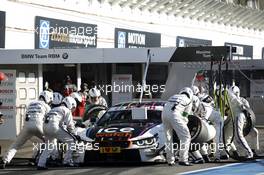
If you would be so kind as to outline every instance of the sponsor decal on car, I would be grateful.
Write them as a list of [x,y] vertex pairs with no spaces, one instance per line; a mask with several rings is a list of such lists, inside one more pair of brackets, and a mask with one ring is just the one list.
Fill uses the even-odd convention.
[[129,137],[127,138],[132,137],[132,133],[117,132],[115,133],[98,133],[97,132],[96,137]]
[[96,137],[131,137],[132,135],[132,131],[136,129],[130,127],[120,128],[115,127],[111,127],[109,128],[105,128],[99,129],[97,133],[96,132]]

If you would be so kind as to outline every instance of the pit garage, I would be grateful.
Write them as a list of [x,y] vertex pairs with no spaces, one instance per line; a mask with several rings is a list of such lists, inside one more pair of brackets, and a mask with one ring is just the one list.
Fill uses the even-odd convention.
[[[133,49],[100,49],[78,50],[74,49],[60,50],[39,50],[38,54],[41,55],[49,55],[51,53],[57,55],[56,58],[60,61],[54,60],[53,56],[50,60],[48,56],[45,59],[41,61],[42,64],[35,64],[40,63],[39,57],[33,54],[37,51],[35,50],[5,50],[2,55],[5,55],[0,59],[5,60],[5,64],[11,64],[20,60],[22,55],[26,53],[28,55],[34,55],[29,61],[26,61],[20,64],[13,65],[13,67],[16,71],[10,69],[10,80],[14,81],[13,86],[15,86],[19,96],[16,96],[16,105],[20,106],[23,110],[23,104],[20,100],[20,97],[27,96],[29,101],[33,99],[33,94],[26,95],[22,93],[28,92],[33,93],[32,86],[39,88],[35,89],[35,93],[43,87],[43,65],[49,66],[49,64],[58,64],[59,68],[62,59],[64,62],[63,66],[66,64],[82,64],[82,58],[79,54],[88,55],[92,55],[94,59],[92,63],[95,64],[105,64],[109,62],[113,63],[113,57],[116,63],[128,63],[132,62],[152,64],[153,63],[160,64],[158,63],[178,62],[177,64],[170,63],[171,69],[170,67],[169,77],[166,83],[167,92],[163,94],[165,97],[175,93],[176,90],[190,84],[190,80],[192,80],[195,73],[201,69],[209,71],[213,71],[210,67],[210,62],[213,54],[215,58],[228,58],[228,47],[199,47],[195,48],[163,48],[155,49],[151,48]],[[14,135],[7,139],[12,140],[19,131],[18,126],[23,126],[23,120],[21,120],[23,113],[16,109],[16,120],[14,120],[8,119],[10,123],[10,134]],[[25,86],[25,82],[29,90],[23,92],[23,90],[19,89],[21,82],[24,88]],[[82,170],[72,170],[73,172],[80,173],[87,172],[87,168]],[[214,71],[224,70],[225,65],[223,64]],[[81,58],[79,63],[70,59],[75,57]],[[194,56],[198,62],[194,63],[188,63]],[[162,165],[155,165],[154,169],[159,168],[164,172]],[[202,125],[197,125],[197,121],[192,120],[194,126],[205,127]],[[177,80],[177,75],[186,75],[184,79],[178,78]],[[16,132],[11,132],[11,126],[17,128]],[[202,129],[200,132],[213,132]],[[12,77],[18,76],[17,80],[12,80]],[[178,172],[182,171],[186,172],[186,169],[179,169]],[[65,54],[68,54],[67,59],[64,59]],[[240,67],[243,63],[243,61],[239,61]],[[237,67],[230,67],[231,71]],[[258,167],[259,161],[254,166]],[[184,55],[184,59],[177,59],[183,57],[181,56]],[[128,58],[127,55],[134,55]],[[198,139],[204,136],[199,135]],[[11,54],[13,59],[9,59]],[[173,88],[169,85],[174,84]],[[27,171],[32,171],[27,168],[26,167]],[[123,171],[122,168],[117,171]],[[5,67],[6,66],[2,66],[4,71]],[[183,83],[175,83],[180,81]],[[144,170],[148,170],[147,166]],[[61,170],[53,170],[57,172]],[[209,58],[207,54],[211,55]],[[214,165],[212,163],[209,167]],[[179,63],[179,62],[185,62],[186,63]],[[184,65],[181,67],[178,65]],[[68,72],[72,74],[72,71]],[[78,75],[77,77],[77,83],[78,81]],[[21,121],[17,121],[18,118]],[[151,60],[151,62],[147,61]]]
[[[2,0],[0,8],[0,81],[3,71],[6,76],[0,85],[0,137],[0,157],[2,158],[7,149],[27,123],[24,119],[27,105],[38,97],[43,90],[51,90],[67,95],[72,91],[81,90],[80,94],[84,95],[82,108],[87,107],[85,115],[73,112],[77,133],[73,137],[78,140],[78,144],[99,145],[99,150],[91,151],[78,149],[74,151],[72,161],[80,166],[70,168],[62,166],[63,151],[59,152],[58,160],[48,160],[49,171],[37,171],[34,162],[40,154],[35,155],[30,159],[37,140],[31,139],[17,153],[15,157],[0,174],[144,174],[263,174],[264,132],[263,88],[264,30],[263,13],[264,1],[260,0],[67,0]],[[190,167],[176,165],[171,167],[166,163],[165,140],[161,117],[163,106],[170,96],[178,92],[183,86],[198,85],[201,91],[207,92],[211,95],[210,102],[217,104],[224,120],[223,140],[226,144],[230,139],[236,144],[240,157],[235,157],[234,150],[226,152],[229,159],[218,162],[213,155],[207,154],[211,162]],[[237,85],[240,89],[240,95],[248,101],[250,108],[242,109],[245,116],[243,134],[254,152],[254,160],[248,159],[242,143],[237,145],[235,119],[230,108],[231,104],[221,86],[227,89],[232,85]],[[202,143],[208,145],[213,153],[215,146],[218,125],[212,121],[203,120],[194,115],[190,115],[188,126],[192,139],[192,144]],[[90,89],[96,86],[108,104],[108,109],[104,106],[90,105],[88,90],[83,91],[84,85]],[[190,148],[188,161],[196,162],[194,158],[197,149]],[[173,138],[174,143],[179,144],[175,132]],[[252,143],[248,140],[258,140],[260,144]],[[0,164],[0,169],[4,166],[3,160]],[[259,134],[250,135],[257,130]],[[229,149],[231,144],[224,145]],[[177,149],[175,157],[178,157]]]

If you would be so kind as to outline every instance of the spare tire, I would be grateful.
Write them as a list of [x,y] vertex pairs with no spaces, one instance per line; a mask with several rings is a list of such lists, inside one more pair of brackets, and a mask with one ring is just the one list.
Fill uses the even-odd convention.
[[[216,131],[213,125],[209,124],[207,121],[203,120],[197,116],[191,115],[187,118],[189,119],[188,126],[191,136],[191,142],[194,143],[198,143],[202,144],[210,141],[215,138]],[[179,142],[179,140],[175,132],[174,133],[174,140],[175,142]]]
[[188,127],[190,131],[192,138],[192,142],[195,143],[205,143],[210,141],[215,138],[216,131],[213,125],[210,124],[206,121],[196,116],[192,115],[190,115],[189,118]]
[[256,118],[254,113],[252,109],[245,109],[247,110],[243,110],[243,112],[245,115],[246,119],[246,123],[244,124],[243,131],[243,135],[246,136],[250,133],[251,129],[255,127],[256,122]]
[[[254,128],[256,123],[256,118],[254,113],[252,109],[246,109],[244,110],[243,111],[243,112],[246,118],[246,121],[243,127],[243,135],[246,136],[248,135],[252,128]],[[232,121],[231,117],[227,117],[227,118],[224,123],[224,128],[231,124],[230,122],[232,122]],[[234,117],[236,117],[235,115]]]

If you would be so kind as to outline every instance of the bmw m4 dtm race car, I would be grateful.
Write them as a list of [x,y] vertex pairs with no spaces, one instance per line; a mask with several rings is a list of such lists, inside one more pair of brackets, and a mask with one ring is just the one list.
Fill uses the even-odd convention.
[[[107,161],[112,162],[120,161],[125,162],[165,162],[165,135],[161,118],[162,111],[165,102],[131,102],[129,103],[122,103],[109,108],[102,117],[98,120],[94,126],[80,131],[78,134],[85,142],[90,144],[90,148],[84,152],[83,159],[84,164],[91,162],[103,162]],[[195,116],[189,116],[189,122],[188,126],[190,130],[192,138],[192,142],[208,142],[214,138],[215,131],[213,126]],[[177,137],[176,134],[174,139],[177,143]]]

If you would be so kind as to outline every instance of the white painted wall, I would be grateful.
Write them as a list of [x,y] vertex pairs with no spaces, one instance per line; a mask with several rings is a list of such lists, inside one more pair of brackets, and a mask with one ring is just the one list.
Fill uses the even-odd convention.
[[224,44],[224,42],[231,42],[241,44],[252,45],[254,46],[253,57],[255,59],[261,59],[261,50],[264,45],[264,32],[257,31],[215,24],[196,21],[188,19],[176,18],[171,16],[161,15],[144,11],[142,12],[138,10],[122,9],[118,6],[111,6],[106,3],[100,5],[98,1],[94,0],[90,4],[88,1],[80,0],[16,0],[1,0],[0,11],[6,11],[6,49],[34,49],[34,24],[35,16],[40,16],[65,20],[95,24],[98,24],[98,48],[110,48],[114,47],[114,31],[115,27],[161,33],[161,43],[162,47],[176,46],[176,36],[181,36],[213,40],[212,41],[215,46]]

